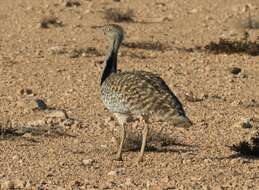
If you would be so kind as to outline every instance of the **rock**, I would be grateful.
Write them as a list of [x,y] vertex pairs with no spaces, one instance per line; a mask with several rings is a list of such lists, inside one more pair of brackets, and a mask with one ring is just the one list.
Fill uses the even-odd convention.
[[201,100],[208,98],[204,96],[204,99],[203,97],[201,98],[196,97],[192,92],[191,90],[190,92],[185,94],[185,97],[187,101],[192,102],[196,102],[203,101]]
[[241,72],[241,68],[236,67],[232,67],[231,69],[230,67],[230,73],[236,75],[240,73]]
[[123,168],[117,168],[116,170],[112,171],[109,172],[108,175],[113,176],[124,175],[125,173],[125,169]]
[[165,183],[169,183],[170,181],[170,177],[168,176],[166,176],[162,178],[161,181]]
[[64,2],[64,6],[67,7],[77,7],[81,5],[80,1],[78,0],[65,0]]
[[63,187],[59,186],[55,188],[57,189],[55,190],[67,190]]
[[191,10],[190,9],[189,13],[194,14],[198,13],[198,9],[195,9],[195,8]]
[[127,178],[125,181],[125,185],[128,186],[134,185],[133,184],[132,179],[131,178]]
[[25,187],[26,183],[26,182],[20,179],[16,179],[15,181],[14,179],[14,185],[16,189],[23,189]]
[[25,189],[34,189],[32,187],[32,183],[29,179],[27,182],[26,180]]
[[80,186],[82,186],[82,183],[79,181],[74,181],[71,185],[71,190],[80,190]]
[[16,187],[15,186],[14,182],[10,180],[8,180],[4,181],[1,185],[1,190],[12,190]]
[[241,127],[247,129],[248,128],[252,128],[253,127],[251,123],[251,119],[249,118],[245,119],[243,119],[245,120],[240,123]]
[[26,96],[30,95],[34,95],[32,93],[32,90],[30,89],[21,89],[20,92],[21,95],[28,95]]
[[253,126],[251,122],[252,122],[252,118],[246,118],[244,119],[243,119],[235,124],[236,127],[240,127],[246,129],[252,128]]
[[15,155],[11,158],[14,160],[19,160],[21,158],[17,155]]
[[63,47],[57,46],[53,46],[55,47],[51,47],[48,49],[48,53],[53,54],[64,54],[65,53],[65,49]]
[[92,159],[86,159],[82,160],[83,165],[86,166],[92,166],[94,162],[94,160]]
[[68,117],[65,111],[63,110],[51,110],[47,116],[47,118],[54,118],[67,119]]
[[107,174],[110,176],[117,176],[117,171],[111,171]]
[[35,103],[36,103],[38,109],[43,110],[47,109],[48,107],[43,100],[39,99],[35,99]]

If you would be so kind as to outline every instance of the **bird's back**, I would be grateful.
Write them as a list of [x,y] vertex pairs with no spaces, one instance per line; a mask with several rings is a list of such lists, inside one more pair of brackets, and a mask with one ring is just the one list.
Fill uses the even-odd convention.
[[191,125],[190,121],[185,115],[182,105],[178,99],[161,78],[157,75],[149,72],[141,71],[128,71],[122,72],[115,73],[109,76],[104,82],[101,87],[101,93],[102,99],[105,105],[111,112],[118,113],[122,113],[131,114],[135,116],[144,115],[151,116],[157,120],[168,121],[176,125],[182,123],[185,125]]

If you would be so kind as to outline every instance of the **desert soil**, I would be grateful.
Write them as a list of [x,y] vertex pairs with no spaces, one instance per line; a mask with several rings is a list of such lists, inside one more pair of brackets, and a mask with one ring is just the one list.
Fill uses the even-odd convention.
[[[251,0],[195,0],[191,1],[149,0],[123,0],[119,1],[105,0],[82,0],[80,5],[68,7],[60,0],[21,0],[5,1],[1,0],[0,5],[0,120],[1,124],[0,157],[0,183],[2,189],[169,189],[259,189],[259,161],[254,158],[239,157],[228,147],[251,138],[259,129],[258,121],[249,128],[243,128],[240,124],[244,119],[259,118],[259,58],[245,53],[217,54],[194,50],[198,46],[202,47],[213,41],[217,42],[219,38],[240,39],[243,34],[242,21],[247,18],[246,5],[250,7],[252,16],[259,12],[259,1]],[[153,124],[144,162],[136,164],[140,144],[141,126],[135,127],[128,126],[128,137],[122,162],[111,160],[117,148],[115,141],[119,132],[119,128],[111,115],[104,107],[100,99],[100,80],[107,44],[103,34],[91,27],[114,22],[105,18],[105,9],[118,8],[124,11],[131,9],[133,13],[133,22],[120,22],[126,33],[125,42],[160,44],[158,48],[139,48],[121,47],[119,57],[119,70],[131,70],[135,69],[149,71],[159,74],[181,100],[188,115],[195,124],[188,130],[170,127],[159,133],[160,124]],[[38,108],[34,98],[41,99],[54,110],[47,112]],[[55,20],[47,26],[40,24],[42,20],[51,17]],[[249,38],[256,38],[258,30],[249,30]],[[233,74],[229,71],[235,66],[241,69],[240,74]]]

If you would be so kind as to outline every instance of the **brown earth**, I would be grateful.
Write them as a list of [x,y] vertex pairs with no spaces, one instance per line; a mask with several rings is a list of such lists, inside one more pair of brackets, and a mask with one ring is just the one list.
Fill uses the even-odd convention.
[[[255,158],[231,156],[236,153],[230,150],[229,146],[251,138],[259,129],[258,122],[254,122],[251,128],[242,128],[238,123],[247,118],[259,118],[259,58],[243,52],[215,54],[196,47],[203,47],[223,37],[236,40],[242,38],[245,25],[241,23],[247,18],[246,4],[249,6],[253,17],[259,10],[259,1],[249,0],[219,0],[215,1],[205,0],[182,1],[158,0],[123,0],[119,1],[105,0],[85,0],[71,7],[67,6],[60,0],[21,0],[5,1],[1,0],[0,5],[0,118],[1,125],[0,156],[0,183],[2,189],[9,189],[13,186],[18,189],[172,189],[259,189],[259,161]],[[140,142],[140,130],[129,129],[129,138],[122,162],[113,161],[112,157],[116,149],[115,138],[118,132],[110,113],[104,107],[100,99],[99,85],[106,45],[104,36],[90,26],[113,22],[105,18],[105,9],[118,8],[124,11],[131,9],[131,20],[120,23],[126,31],[126,45],[120,49],[119,68],[123,70],[140,69],[160,74],[183,103],[187,113],[194,123],[189,131],[176,128],[158,133],[160,125],[154,124],[144,163],[136,164],[138,149]],[[69,120],[60,111],[61,116],[53,117],[41,110],[35,109],[34,97],[41,98],[50,108],[66,110]],[[254,29],[248,30],[250,39],[254,41],[259,34],[255,24]],[[231,67],[241,67],[241,72],[235,75],[230,72]]]

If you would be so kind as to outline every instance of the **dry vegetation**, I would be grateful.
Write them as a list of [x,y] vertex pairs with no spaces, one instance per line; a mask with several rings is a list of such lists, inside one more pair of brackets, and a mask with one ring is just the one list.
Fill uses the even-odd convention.
[[258,158],[259,156],[259,133],[255,135],[257,136],[252,137],[250,141],[252,142],[244,141],[243,141],[238,144],[234,145],[230,147],[231,149],[232,150],[238,153],[239,156],[254,158]]
[[[184,1],[160,1],[84,0],[38,1],[28,0],[2,1],[0,8],[0,128],[0,190],[27,189],[74,189],[137,189],[149,190],[156,189],[259,189],[258,173],[259,161],[259,121],[251,118],[258,118],[259,108],[259,55],[258,32],[259,28],[258,15],[259,5],[257,1],[248,0],[224,1],[199,0],[188,3]],[[101,102],[99,88],[100,75],[102,71],[106,44],[104,36],[93,27],[115,22],[121,24],[126,32],[126,38],[120,50],[118,61],[118,70],[144,70],[159,74],[181,100],[188,115],[194,123],[193,127],[187,130],[162,125],[158,123],[151,124],[151,130],[146,149],[145,162],[136,165],[135,160],[141,144],[141,126],[129,123],[123,163],[112,160],[119,134],[119,128]],[[238,20],[241,31],[236,30],[234,23]]]
[[104,18],[109,22],[118,22],[116,23],[125,22],[134,22],[134,15],[133,10],[129,9],[128,9],[125,11],[118,9],[111,8],[106,10],[105,11],[105,16]]

